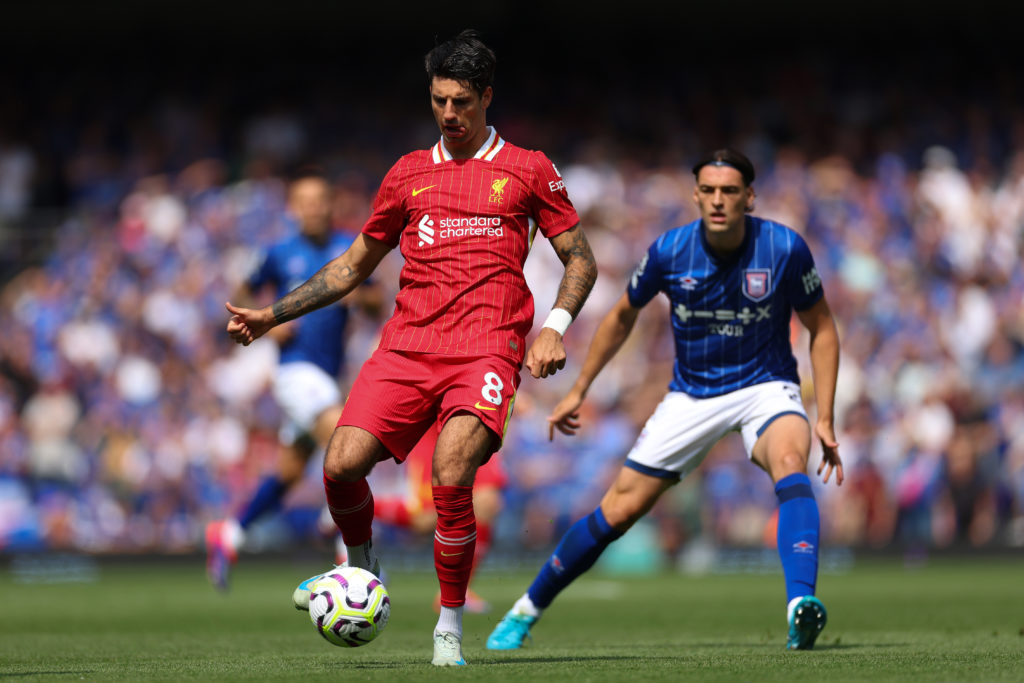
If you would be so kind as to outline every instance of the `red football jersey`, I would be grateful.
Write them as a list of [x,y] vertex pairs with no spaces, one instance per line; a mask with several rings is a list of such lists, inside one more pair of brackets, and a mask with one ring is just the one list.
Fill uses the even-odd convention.
[[507,355],[521,363],[525,354],[525,337],[533,324],[534,304],[522,270],[537,227],[549,239],[580,222],[556,167],[542,152],[522,149],[504,141],[492,128],[488,139],[472,159],[453,159],[440,140],[434,147],[405,155],[389,170],[373,202],[373,213],[362,232],[401,250],[405,260],[394,314],[382,330],[381,349],[456,355]]

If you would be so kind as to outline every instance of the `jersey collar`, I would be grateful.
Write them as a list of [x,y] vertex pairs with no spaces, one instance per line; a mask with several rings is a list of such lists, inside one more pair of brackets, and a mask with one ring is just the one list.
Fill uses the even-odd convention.
[[739,260],[748,250],[753,239],[754,226],[751,216],[747,215],[743,218],[745,223],[744,236],[741,246],[733,252],[723,257],[717,254],[712,248],[707,239],[706,228],[701,218],[699,229],[701,245],[706,254],[713,262],[723,264],[732,263]]
[[[488,126],[489,133],[488,137],[474,155],[473,159],[479,159],[491,162],[506,142],[496,133],[496,131],[492,126]],[[444,145],[443,138],[432,147],[432,158],[434,163],[441,163],[445,161],[451,161],[453,157]]]

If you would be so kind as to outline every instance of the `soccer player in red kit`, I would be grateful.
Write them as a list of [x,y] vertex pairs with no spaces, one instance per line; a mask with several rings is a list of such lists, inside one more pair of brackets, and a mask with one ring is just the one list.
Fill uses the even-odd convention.
[[[473,31],[465,31],[426,54],[430,100],[442,137],[432,148],[406,154],[388,171],[375,198],[372,215],[351,247],[303,284],[270,306],[256,310],[226,305],[232,315],[226,330],[236,342],[247,345],[273,327],[342,298],[365,279],[392,248],[399,247],[405,259],[394,313],[383,329],[379,348],[362,367],[328,447],[323,468],[329,509],[348,549],[349,564],[380,574],[380,564],[371,539],[374,501],[366,479],[376,462],[389,457],[402,461],[426,430],[441,422],[432,465],[433,498],[437,517],[433,556],[441,590],[441,612],[433,634],[435,666],[462,666],[462,615],[477,535],[472,496],[475,471],[500,447],[524,364],[534,378],[545,378],[565,366],[566,354],[561,336],[581,308],[596,278],[595,260],[557,169],[543,153],[515,147],[485,123],[493,95],[494,54]],[[550,241],[565,269],[552,312],[528,350],[524,344],[534,313],[533,301],[522,268],[537,229]],[[305,581],[295,592],[297,607],[309,602]]]

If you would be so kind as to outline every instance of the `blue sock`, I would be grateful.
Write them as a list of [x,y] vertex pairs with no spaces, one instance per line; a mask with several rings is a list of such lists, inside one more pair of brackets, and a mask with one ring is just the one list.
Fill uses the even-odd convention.
[[776,484],[775,490],[779,503],[777,538],[778,549],[784,572],[787,596],[787,602],[794,598],[815,593],[818,564],[820,519],[818,507],[807,474],[796,473],[783,478]]
[[254,495],[243,509],[238,521],[243,530],[248,528],[256,519],[269,512],[278,510],[288,486],[275,476],[269,476],[263,479]]
[[564,535],[555,551],[541,569],[528,591],[529,598],[537,608],[547,608],[559,592],[592,566],[603,551],[610,543],[620,537],[622,533],[610,527],[599,506],[594,512],[576,522]]

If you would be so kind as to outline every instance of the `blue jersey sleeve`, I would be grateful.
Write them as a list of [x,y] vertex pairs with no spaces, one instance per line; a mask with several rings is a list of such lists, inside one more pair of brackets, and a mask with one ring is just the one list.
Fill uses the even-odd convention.
[[273,257],[273,252],[272,250],[265,253],[259,266],[249,277],[246,282],[250,291],[255,292],[259,290],[268,283],[272,283],[276,286],[280,280],[275,265],[276,261]]
[[659,259],[658,240],[650,246],[650,247],[632,273],[627,288],[627,293],[630,305],[636,308],[642,308],[661,291],[662,285],[661,269]]
[[797,311],[803,311],[808,309],[818,302],[824,295],[822,284],[809,248],[803,238],[794,232],[794,242],[786,269],[786,281],[787,293],[793,307]]

